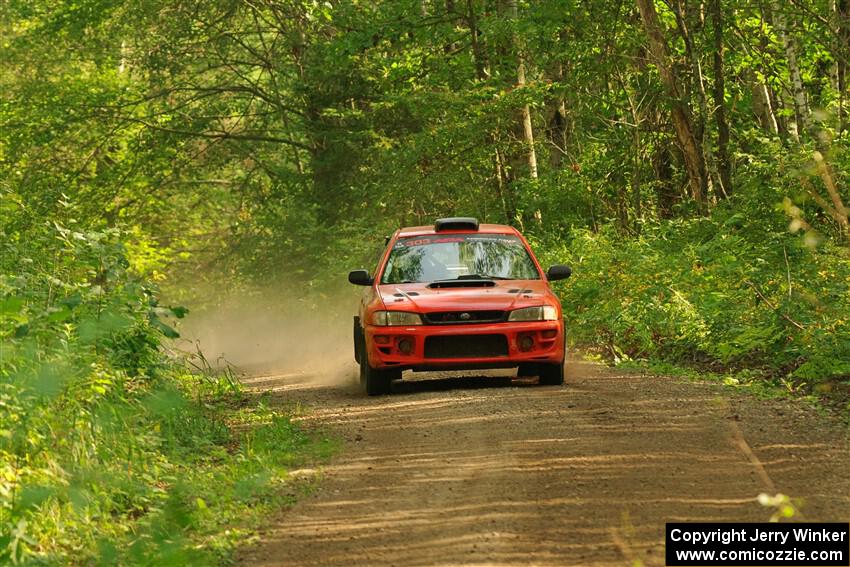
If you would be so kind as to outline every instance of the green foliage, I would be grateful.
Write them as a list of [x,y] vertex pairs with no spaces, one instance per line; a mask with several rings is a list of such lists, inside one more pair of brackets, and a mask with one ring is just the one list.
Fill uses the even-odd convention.
[[[399,226],[432,223],[435,217],[466,214],[523,228],[544,260],[571,263],[576,276],[558,285],[575,343],[597,350],[612,360],[696,365],[753,379],[774,378],[788,391],[848,391],[850,324],[847,208],[850,164],[846,94],[848,20],[823,2],[654,2],[662,28],[650,35],[635,3],[548,1],[217,2],[82,0],[70,3],[13,0],[0,15],[0,373],[0,559],[16,561],[186,564],[204,562],[229,545],[215,528],[268,501],[286,464],[304,440],[292,423],[263,409],[252,414],[230,407],[245,397],[233,375],[188,374],[165,353],[186,308],[159,305],[159,285],[170,299],[197,308],[274,283],[312,307],[330,303],[349,268],[374,266],[385,236]],[[680,101],[706,171],[701,196],[694,196],[671,109]],[[647,48],[649,36],[662,37],[673,87],[661,81],[664,64]],[[237,433],[225,418],[258,423]],[[533,141],[521,120],[527,107]],[[528,162],[534,149],[536,176]]]
[[544,258],[571,262],[576,276],[563,289],[562,296],[574,343],[595,347],[615,361],[657,359],[722,368],[764,369],[768,375],[787,377],[810,388],[850,376],[850,320],[850,268],[845,249],[826,242],[812,250],[803,237],[783,231],[781,216],[751,216],[741,211],[743,198],[736,198],[710,217],[645,226],[639,237],[624,241],[612,227],[599,233],[574,230],[569,241],[545,249]]
[[[259,498],[272,503],[287,468],[306,446],[307,439],[287,418],[265,409],[251,418],[254,423],[237,433],[226,423],[234,417],[233,404],[245,402],[246,396],[231,373],[188,374],[179,363],[165,358],[160,347],[164,337],[177,336],[167,320],[186,316],[185,307],[159,307],[152,288],[132,273],[118,231],[78,232],[54,224],[27,242],[8,243],[1,258],[5,265],[0,281],[0,507],[0,562],[52,564],[213,564],[234,543],[221,533],[221,525],[245,525],[240,516],[246,507],[255,507]],[[242,410],[242,422],[252,416]]]

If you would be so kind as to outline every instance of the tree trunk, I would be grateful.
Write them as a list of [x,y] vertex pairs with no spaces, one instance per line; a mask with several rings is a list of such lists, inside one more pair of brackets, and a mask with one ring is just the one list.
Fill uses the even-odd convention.
[[838,97],[838,134],[840,138],[843,133],[846,120],[844,107],[847,85],[847,78],[848,58],[850,58],[850,0],[836,0],[835,12],[837,39],[834,57],[836,61],[836,86]]
[[724,198],[723,189],[714,155],[712,143],[709,137],[708,119],[709,115],[708,102],[701,62],[694,46],[689,28],[689,16],[684,0],[679,0],[673,5],[679,31],[685,45],[686,54],[691,65],[691,71],[693,83],[693,90],[696,94],[700,113],[696,116],[691,115],[694,131],[694,136],[698,140],[703,151],[703,158],[707,172],[703,189],[706,197],[710,188],[718,198]]
[[805,93],[802,82],[795,44],[787,28],[787,22],[778,0],[773,0],[773,17],[776,30],[785,51],[791,82],[791,88],[794,100],[796,123],[791,129],[792,136],[798,141],[800,136],[800,129],[804,132],[808,130],[808,124],[809,112]]
[[668,219],[673,217],[673,209],[675,205],[679,200],[681,196],[677,193],[673,178],[673,171],[669,149],[666,144],[655,144],[655,150],[652,157],[652,165],[656,180],[655,186],[656,190],[657,208],[658,216],[663,219]]
[[695,136],[693,123],[687,111],[687,107],[683,99],[680,81],[669,59],[667,45],[654,4],[654,0],[636,0],[649,42],[650,52],[660,75],[671,105],[671,116],[676,134],[683,153],[692,198],[701,205],[705,203],[705,193],[704,189],[706,185],[705,164],[698,138]]
[[[537,179],[538,175],[536,151],[534,145],[534,139],[532,119],[529,105],[525,104],[522,108],[522,115],[523,137],[526,148],[526,153],[529,170],[529,174],[532,179]],[[518,61],[517,68],[517,86],[520,90],[526,85],[525,60],[520,43],[515,37],[514,46],[517,52]],[[510,0],[509,4],[511,17],[515,22],[518,18],[517,0]]]
[[568,132],[566,103],[563,97],[559,96],[552,105],[550,113],[551,117],[548,122],[548,129],[549,141],[551,145],[550,157],[549,162],[552,169],[561,169],[564,158],[567,153],[567,130]]
[[[457,16],[455,9],[455,4],[454,0],[445,0],[445,11],[448,19],[452,19]],[[456,42],[448,42],[443,48],[444,53],[448,55],[454,52],[457,48]]]
[[712,18],[714,30],[714,76],[713,95],[715,108],[714,114],[717,131],[717,165],[721,187],[718,196],[728,197],[732,193],[731,172],[731,167],[728,148],[730,136],[729,126],[726,116],[725,93],[724,60],[723,27],[724,27],[721,0],[712,0]]
[[[551,147],[549,155],[550,166],[555,170],[560,169],[567,154],[568,137],[570,129],[565,94],[562,89],[566,74],[566,66],[563,60],[558,60],[554,67],[554,71],[550,72],[553,77],[553,81],[557,83],[556,96],[551,99],[548,105],[547,114],[548,118],[547,125],[547,133]],[[568,41],[566,31],[562,29],[559,33],[559,42],[563,44]]]
[[839,53],[840,52],[839,41],[840,32],[839,34],[840,23],[837,0],[828,0],[828,5],[829,21],[831,28],[834,32],[830,45],[831,52],[833,57],[833,61],[830,70],[830,75],[831,85],[836,94],[839,90],[838,81]]
[[643,215],[642,211],[641,190],[641,166],[642,144],[640,127],[637,124],[633,131],[633,143],[634,147],[632,168],[631,175],[631,195],[635,233],[640,233],[641,223]]
[[467,0],[466,7],[466,16],[467,24],[470,30],[471,46],[472,53],[476,74],[476,78],[480,81],[485,80],[489,74],[487,71],[484,54],[481,47],[478,27],[477,22],[477,17],[475,9],[474,0]]
[[778,122],[772,106],[772,98],[766,84],[753,77],[752,89],[753,99],[753,111],[759,120],[761,127],[772,134],[778,135],[780,131]]
[[[621,88],[628,102],[632,146],[631,159],[630,186],[630,205],[632,209],[633,229],[636,234],[640,232],[640,223],[642,216],[641,191],[641,174],[644,154],[641,135],[644,119],[642,106],[635,93],[626,79],[618,71],[617,76]],[[627,228],[626,224],[622,225]]]
[[517,219],[517,212],[515,195],[511,188],[511,176],[505,163],[505,159],[499,148],[498,143],[496,143],[495,160],[495,164],[497,179],[497,185],[499,193],[504,209],[505,219],[508,224],[513,224]]
[[829,207],[822,199],[818,199],[819,203],[823,209],[832,216],[841,229],[849,245],[850,245],[850,212],[845,206],[835,183],[835,177],[819,151],[815,151],[813,155],[817,170],[821,177],[829,195],[833,206]]

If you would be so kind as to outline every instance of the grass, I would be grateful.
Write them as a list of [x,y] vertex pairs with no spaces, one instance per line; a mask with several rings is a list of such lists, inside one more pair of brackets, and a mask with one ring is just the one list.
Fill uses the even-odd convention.
[[[37,565],[220,565],[230,563],[237,548],[253,541],[256,530],[270,516],[311,491],[319,479],[318,473],[292,479],[291,470],[324,461],[337,449],[336,441],[319,433],[306,433],[294,420],[291,412],[269,407],[266,397],[246,392],[232,373],[175,374],[169,388],[161,388],[142,398],[150,414],[134,423],[134,434],[122,430],[116,446],[126,459],[112,458],[83,468],[57,458],[54,478],[47,476],[48,465],[19,473],[0,524],[9,531],[4,537],[10,563]],[[125,419],[128,407],[105,407]],[[100,445],[108,446],[108,435],[101,434]],[[138,431],[148,425],[151,431]]]
[[210,564],[220,563],[228,560],[239,545],[251,540],[253,532],[270,514],[290,505],[314,488],[317,477],[295,480],[290,479],[289,473],[293,468],[309,462],[326,460],[333,451],[336,444],[327,437],[310,437],[292,421],[292,416],[272,409],[256,397],[249,397],[245,405],[238,408],[225,403],[217,411],[233,433],[229,444],[217,447],[208,454],[186,462],[184,482],[192,488],[191,493],[195,500],[192,512],[193,522],[192,528],[194,544],[212,553]]
[[[185,538],[181,543],[179,553],[173,554],[169,535],[160,533],[152,526],[145,526],[142,535],[152,546],[138,546],[145,554],[130,558],[134,562],[147,563],[151,552],[158,555],[157,564],[183,565],[187,560],[194,565],[214,565],[230,563],[237,548],[256,540],[256,529],[265,523],[270,515],[290,505],[312,491],[319,479],[318,474],[291,479],[290,471],[303,465],[326,461],[337,449],[337,441],[320,433],[308,434],[298,426],[292,413],[270,407],[265,396],[247,393],[233,382],[232,390],[212,395],[201,386],[200,401],[210,419],[225,426],[228,434],[214,442],[207,444],[203,451],[186,451],[181,455],[176,473],[179,480],[174,486],[174,497],[181,502],[174,510],[184,528]],[[108,564],[113,557],[101,556]],[[164,513],[171,512],[166,504]]]

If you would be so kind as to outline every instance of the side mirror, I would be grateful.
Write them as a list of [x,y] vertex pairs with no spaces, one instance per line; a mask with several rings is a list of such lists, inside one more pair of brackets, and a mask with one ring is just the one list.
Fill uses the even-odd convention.
[[361,269],[357,269],[359,270],[354,270],[349,273],[348,278],[349,282],[355,285],[365,286],[369,286],[373,284],[373,280],[370,276],[367,270]]
[[549,281],[562,280],[567,278],[571,276],[572,272],[571,267],[564,265],[552,265],[547,272],[547,278]]

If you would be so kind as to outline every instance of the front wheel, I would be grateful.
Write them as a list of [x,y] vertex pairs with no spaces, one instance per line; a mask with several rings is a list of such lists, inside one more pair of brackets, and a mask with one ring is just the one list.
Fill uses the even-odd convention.
[[564,381],[566,350],[566,337],[564,337],[564,358],[558,363],[543,363],[539,364],[539,385],[562,385]]
[[360,362],[361,382],[365,387],[366,393],[370,396],[374,396],[390,394],[391,384],[394,379],[398,378],[400,373],[396,370],[375,369],[369,365],[364,355]]
[[365,346],[365,340],[361,339],[360,346],[359,366],[360,370],[360,381],[366,392],[370,396],[384,395],[390,393],[390,389],[392,381],[401,377],[401,372],[396,369],[378,369],[371,367],[368,360],[368,356]]
[[553,364],[541,363],[539,366],[539,385],[562,385],[564,382],[564,365],[563,361],[560,363],[551,363]]
[[360,324],[360,318],[355,315],[353,325],[353,335],[354,357],[356,363],[360,363],[362,356],[362,345],[363,341],[362,337],[363,333]]

